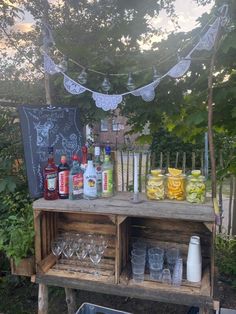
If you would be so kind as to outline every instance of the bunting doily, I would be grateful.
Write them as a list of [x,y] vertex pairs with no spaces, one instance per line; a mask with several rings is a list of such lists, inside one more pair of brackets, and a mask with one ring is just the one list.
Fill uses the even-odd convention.
[[[44,53],[44,71],[52,75],[57,73],[61,73],[64,77],[64,86],[66,90],[70,93],[74,95],[82,94],[86,91],[92,92],[92,97],[97,107],[102,109],[105,111],[111,110],[115,110],[122,101],[124,96],[130,94],[141,97],[144,101],[149,102],[155,99],[155,90],[156,88],[164,77],[169,76],[176,79],[181,77],[186,74],[190,67],[191,63],[191,56],[195,50],[199,51],[204,50],[210,51],[214,47],[215,43],[220,27],[226,25],[228,21],[228,5],[222,5],[218,11],[220,16],[216,18],[205,34],[201,37],[199,41],[188,54],[187,56],[183,58],[166,73],[156,80],[144,86],[139,88],[132,91],[121,94],[113,95],[105,94],[94,91],[80,84],[72,79],[63,72],[58,65],[57,66],[48,54]],[[49,39],[53,42],[53,37]]]

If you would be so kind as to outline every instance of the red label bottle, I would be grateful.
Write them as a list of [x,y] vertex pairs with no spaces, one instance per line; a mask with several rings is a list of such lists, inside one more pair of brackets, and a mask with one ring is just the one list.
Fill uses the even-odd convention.
[[59,194],[59,198],[61,199],[65,199],[69,198],[69,172],[70,168],[68,164],[67,165],[67,160],[65,155],[62,155],[61,158],[61,162],[58,167],[58,178]]
[[48,150],[48,162],[43,172],[44,174],[44,199],[49,200],[54,200],[58,199],[58,170],[56,165],[54,161],[53,148],[54,147],[49,147]]

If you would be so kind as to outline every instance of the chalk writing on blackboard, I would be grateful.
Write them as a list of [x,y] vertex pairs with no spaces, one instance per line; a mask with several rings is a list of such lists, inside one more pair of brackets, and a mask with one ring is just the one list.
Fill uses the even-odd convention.
[[40,107],[20,106],[19,110],[24,148],[25,157],[30,196],[36,198],[42,196],[43,190],[43,168],[47,162],[48,152],[48,146],[54,146],[54,154],[56,163],[59,164],[61,154],[66,154],[69,161],[74,153],[81,155],[81,149],[83,141],[82,132],[82,128],[80,124],[79,110],[75,107]]

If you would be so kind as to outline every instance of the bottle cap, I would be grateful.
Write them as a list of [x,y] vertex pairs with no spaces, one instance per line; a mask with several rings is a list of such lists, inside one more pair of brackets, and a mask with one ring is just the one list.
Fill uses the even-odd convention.
[[105,147],[105,151],[106,155],[110,155],[111,153],[111,147],[109,145]]
[[67,162],[67,158],[66,155],[62,155],[61,158],[61,163],[64,164]]
[[88,150],[86,146],[82,146],[82,151],[83,153],[87,153]]
[[88,153],[88,160],[92,160],[92,154],[90,153]]
[[53,153],[53,147],[48,147],[48,153]]
[[99,146],[95,146],[94,152],[95,154],[95,156],[100,156],[100,147]]
[[79,161],[80,159],[78,155],[76,154],[75,153],[72,157],[72,160],[75,161],[75,160]]

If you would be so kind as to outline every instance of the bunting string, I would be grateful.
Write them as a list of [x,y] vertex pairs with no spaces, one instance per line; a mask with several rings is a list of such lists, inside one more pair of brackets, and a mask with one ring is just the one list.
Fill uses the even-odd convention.
[[130,94],[137,97],[141,97],[144,101],[148,102],[152,101],[155,97],[155,90],[160,83],[162,79],[168,76],[175,79],[179,78],[185,75],[189,69],[191,65],[192,58],[192,54],[196,51],[203,51],[201,50],[211,51],[214,46],[217,35],[221,27],[225,26],[228,20],[228,5],[224,4],[226,5],[221,6],[218,11],[219,15],[203,36],[200,39],[196,45],[192,49],[185,57],[180,59],[177,64],[172,67],[169,71],[157,79],[150,83],[146,85],[125,93],[119,94],[107,94],[98,92],[90,89],[73,80],[67,75],[64,72],[53,60],[45,51],[44,54],[44,71],[52,75],[59,73],[64,76],[64,86],[66,90],[70,93],[74,95],[79,95],[87,91],[88,92],[92,93],[92,97],[97,107],[102,109],[105,111],[111,110],[115,110],[118,106],[123,100],[123,97]]

